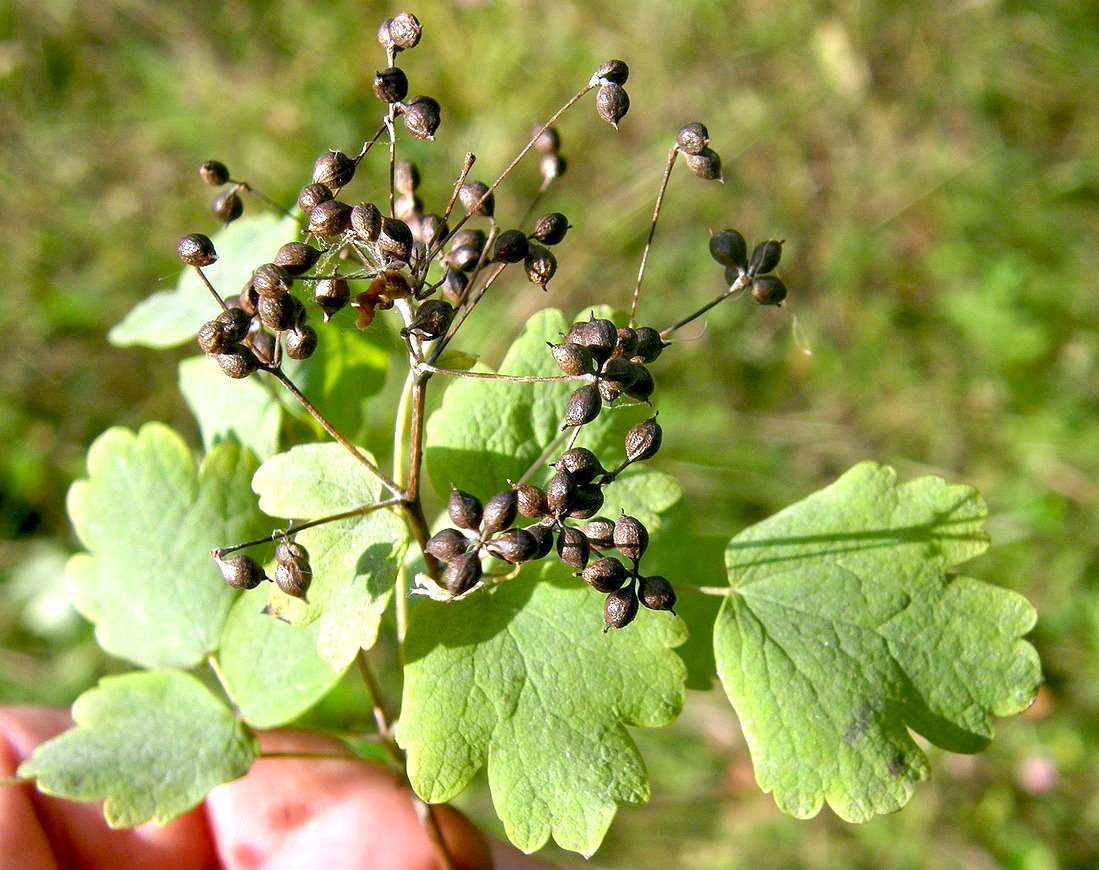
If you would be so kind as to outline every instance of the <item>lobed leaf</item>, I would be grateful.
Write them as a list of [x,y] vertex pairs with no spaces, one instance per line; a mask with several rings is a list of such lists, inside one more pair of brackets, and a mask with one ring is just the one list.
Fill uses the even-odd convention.
[[927,476],[899,486],[892,469],[862,462],[826,488],[737,535],[727,546],[726,561],[732,590],[717,619],[714,640],[719,676],[742,723],[761,789],[774,792],[779,808],[797,817],[813,817],[825,801],[845,820],[858,821],[901,808],[928,773],[928,762],[907,729],[952,752],[980,751],[992,736],[992,717],[1021,712],[1034,700],[1040,665],[1033,647],[1020,639],[1035,623],[1035,613],[1023,596],[973,579],[946,574],[946,570],[984,551],[984,505],[974,490]]
[[[339,670],[350,664],[360,648],[369,649],[377,638],[379,622],[391,596],[398,566],[409,543],[405,523],[390,510],[379,510],[369,514],[328,523],[301,532],[295,539],[309,550],[313,576],[306,603],[274,591],[269,606],[273,612],[297,627],[319,620],[317,650],[321,658]],[[257,471],[251,484],[260,497],[260,508],[270,516],[285,519],[310,519],[335,514],[384,500],[388,495],[359,462],[336,443],[299,445],[266,461]]]
[[[184,267],[176,287],[154,293],[141,301],[107,334],[111,343],[120,346],[138,345],[160,349],[177,346],[194,340],[199,328],[218,313],[218,308],[205,285],[191,267]],[[296,219],[264,213],[243,217],[224,228],[211,237],[220,259],[202,270],[223,298],[238,293],[251,276],[256,267],[272,259],[282,244],[300,238],[301,226]]]
[[104,800],[104,816],[112,828],[133,827],[151,819],[162,825],[199,804],[214,787],[244,775],[259,752],[257,740],[237,721],[228,707],[191,675],[174,671],[153,671],[103,678],[97,687],[79,696],[72,709],[76,727],[40,745],[18,771],[19,777],[37,780],[38,789],[48,794],[79,801]]
[[193,667],[216,647],[235,594],[225,583],[210,557],[211,547],[260,535],[265,528],[248,486],[257,464],[251,454],[228,442],[213,447],[198,469],[183,439],[165,425],[150,423],[135,434],[123,428],[110,429],[97,438],[88,452],[89,477],[72,484],[67,502],[70,519],[87,552],[74,555],[67,565],[66,577],[75,607],[95,625],[96,638],[103,649],[143,667]]
[[529,567],[493,589],[450,604],[424,601],[412,611],[407,640],[404,697],[396,739],[408,752],[408,771],[413,788],[428,802],[444,802],[459,794],[486,763],[494,803],[511,841],[528,853],[542,846],[551,835],[560,846],[589,855],[598,847],[618,805],[638,806],[649,797],[649,785],[642,760],[624,725],[660,727],[675,719],[683,704],[685,668],[673,649],[685,640],[685,626],[672,614],[643,611],[628,629],[602,634],[602,596],[572,577],[560,563]]

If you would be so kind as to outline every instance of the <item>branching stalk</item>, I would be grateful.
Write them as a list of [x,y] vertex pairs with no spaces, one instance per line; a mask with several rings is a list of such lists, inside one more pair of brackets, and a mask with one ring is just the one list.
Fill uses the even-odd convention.
[[656,201],[648,236],[641,260],[637,279],[631,303],[628,325],[633,329],[636,325],[636,311],[648,257],[653,241],[664,197],[676,159],[679,153],[678,148],[674,147],[669,150],[668,158]]

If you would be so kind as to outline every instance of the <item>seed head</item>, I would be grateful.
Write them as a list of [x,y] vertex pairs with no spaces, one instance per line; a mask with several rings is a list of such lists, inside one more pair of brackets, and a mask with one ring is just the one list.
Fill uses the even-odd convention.
[[583,571],[582,576],[585,582],[597,591],[606,594],[620,589],[627,579],[627,571],[618,559],[611,557],[603,557],[587,565]]
[[225,352],[216,354],[214,358],[224,373],[231,378],[238,379],[246,377],[253,373],[258,367],[258,360],[252,350],[242,345],[235,345]]
[[629,69],[626,63],[620,60],[614,59],[605,62],[597,69],[592,78],[601,83],[612,83],[621,86],[627,82],[629,75]]
[[570,397],[567,404],[564,421],[562,429],[584,425],[595,419],[601,410],[602,403],[597,385],[589,384],[578,388]]
[[685,154],[686,163],[691,172],[703,180],[723,180],[720,156],[710,148],[706,147],[697,154]]
[[293,278],[285,268],[273,263],[268,263],[257,268],[252,277],[252,285],[259,296],[272,298],[285,295],[289,292],[293,284]]
[[513,229],[500,233],[495,242],[493,252],[493,258],[496,262],[507,263],[515,263],[525,260],[529,249],[527,237],[521,230]]
[[378,99],[387,104],[400,103],[407,95],[409,86],[407,77],[403,70],[397,67],[391,67],[376,73],[372,86],[373,92]]
[[694,122],[684,126],[677,132],[676,143],[679,150],[686,155],[698,155],[706,148],[710,141],[707,129],[702,123]]
[[223,559],[217,559],[217,565],[225,581],[231,588],[244,591],[255,588],[268,578],[263,569],[256,561],[245,555],[239,555]]
[[632,584],[626,587],[610,593],[605,601],[604,608],[605,633],[610,630],[624,628],[634,620],[638,611],[638,599]]
[[490,193],[487,185],[480,181],[465,182],[459,190],[459,200],[462,206],[468,214],[488,217],[492,217],[494,212],[494,193]]
[[309,184],[300,190],[297,202],[299,207],[303,214],[310,215],[313,209],[322,202],[328,201],[334,198],[331,190],[326,185],[320,184]]
[[318,203],[309,213],[308,231],[314,235],[323,238],[332,238],[340,235],[350,227],[350,217],[352,209],[345,203],[331,199]]
[[628,431],[625,440],[625,450],[628,461],[632,463],[651,459],[658,452],[662,442],[662,430],[654,416],[637,424]]
[[509,489],[492,496],[484,505],[482,519],[484,531],[489,534],[494,534],[511,526],[515,519],[518,506],[517,494],[514,490]]
[[560,560],[566,564],[579,570],[583,570],[588,561],[590,552],[590,545],[585,535],[580,530],[566,526],[561,529],[557,541],[557,550]]
[[356,168],[355,161],[342,152],[338,151],[330,151],[320,156],[315,163],[312,178],[314,183],[324,185],[334,192],[348,184],[354,176]]
[[780,262],[783,242],[778,240],[768,240],[755,245],[748,266],[749,275],[753,277],[773,271]]
[[483,512],[483,507],[480,501],[473,495],[460,490],[453,486],[448,503],[448,511],[451,521],[458,527],[471,530],[477,530],[481,523]]
[[529,244],[529,248],[524,262],[524,266],[528,280],[532,284],[544,290],[556,271],[557,263],[555,256],[548,248],[535,244]]
[[713,259],[723,266],[741,271],[745,269],[748,261],[746,240],[741,233],[733,229],[726,229],[712,235],[709,241],[709,251]]
[[287,333],[285,344],[286,353],[291,359],[300,360],[308,359],[316,351],[318,344],[318,335],[310,325],[300,324]]
[[497,558],[512,564],[521,564],[535,559],[539,546],[539,542],[537,538],[525,529],[514,528],[504,531],[489,543],[486,548],[489,553]]
[[177,252],[181,261],[188,265],[199,267],[207,266],[215,262],[218,258],[214,245],[208,236],[196,233],[182,237],[177,246]]
[[476,549],[456,557],[443,572],[442,580],[443,584],[452,595],[457,596],[470,590],[481,580],[482,570],[479,553]]
[[648,545],[649,536],[646,528],[638,519],[624,514],[615,522],[613,537],[614,546],[621,554],[635,563],[641,559]]
[[751,296],[761,305],[779,306],[787,296],[787,289],[784,283],[775,275],[763,275],[753,280],[751,287]]
[[378,38],[383,47],[399,52],[400,51],[412,49],[418,44],[422,34],[422,26],[414,14],[407,12],[402,12],[393,18],[385,20],[379,29]]
[[601,85],[596,96],[596,108],[600,117],[617,129],[619,122],[628,113],[630,102],[627,92],[618,84],[609,83]]
[[660,575],[639,579],[638,596],[642,605],[651,610],[674,612],[674,608],[677,598],[675,591],[668,580]]
[[220,194],[213,200],[212,209],[215,216],[220,222],[228,224],[238,219],[243,213],[243,202],[234,188]]
[[531,237],[546,245],[553,246],[562,241],[570,227],[566,216],[561,213],[551,213],[541,216],[535,223]]
[[445,528],[431,537],[427,542],[424,549],[427,553],[448,564],[467,552],[473,544],[462,532],[453,528]]
[[403,113],[403,119],[405,127],[414,138],[422,140],[432,140],[441,122],[441,110],[438,102],[429,96],[418,96],[411,99],[405,106]]
[[292,242],[283,245],[275,255],[274,264],[281,267],[292,276],[300,276],[312,268],[320,257],[320,251],[309,245],[299,242]]

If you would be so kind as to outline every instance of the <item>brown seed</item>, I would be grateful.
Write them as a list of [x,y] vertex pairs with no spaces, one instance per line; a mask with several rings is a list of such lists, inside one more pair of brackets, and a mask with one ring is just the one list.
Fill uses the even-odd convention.
[[586,519],[596,514],[602,507],[604,503],[604,496],[602,488],[597,485],[583,485],[578,487],[576,492],[570,504],[567,516],[574,519]]
[[577,484],[571,473],[562,468],[558,468],[546,487],[547,504],[551,515],[558,517],[563,516],[569,509],[576,492]]
[[638,342],[636,330],[626,327],[619,327],[617,331],[616,341],[612,356],[628,360],[632,358],[637,354]]
[[372,86],[373,92],[378,99],[388,104],[399,103],[408,95],[408,78],[402,69],[395,67],[391,67],[376,73]]
[[345,203],[334,200],[328,200],[318,203],[309,213],[308,231],[314,235],[323,238],[330,238],[338,236],[350,228],[351,207]]
[[217,323],[221,324],[229,341],[235,343],[243,341],[247,335],[251,326],[251,317],[239,307],[228,307],[215,318]]
[[304,305],[294,296],[288,293],[278,297],[260,296],[258,308],[258,315],[263,325],[275,332],[285,331],[296,328],[303,321],[305,314]]
[[350,216],[350,223],[352,228],[361,239],[369,242],[376,241],[380,233],[382,216],[380,210],[372,203],[359,203],[353,207]]
[[408,326],[400,331],[402,335],[414,334],[422,338],[429,339],[439,338],[445,334],[454,314],[454,307],[447,301],[436,299],[428,299],[420,305]]
[[615,523],[613,538],[614,546],[621,554],[635,563],[639,561],[647,548],[649,539],[648,532],[644,525],[636,518],[623,514]]
[[509,489],[495,495],[485,502],[482,517],[484,531],[489,534],[494,534],[508,528],[514,522],[518,506],[517,493],[513,490]]
[[652,610],[674,612],[674,608],[677,598],[675,591],[668,580],[660,575],[639,579],[638,595],[641,604]]
[[224,373],[231,378],[238,379],[246,377],[253,373],[258,367],[258,361],[254,353],[248,348],[242,345],[237,345],[222,353],[217,354],[213,357]]
[[494,194],[489,192],[489,187],[480,181],[465,182],[459,190],[459,201],[467,213],[474,215],[490,217],[494,214]]
[[591,483],[595,477],[605,474],[605,470],[597,457],[591,450],[581,447],[575,447],[563,452],[556,464],[555,468],[567,470],[579,485],[585,485]]
[[593,372],[595,367],[594,361],[589,350],[581,345],[567,342],[559,345],[550,345],[552,355],[556,364],[563,373],[574,376]]
[[[558,131],[551,126],[546,128],[538,135],[535,141],[535,147],[541,154],[555,154],[560,148],[560,137]],[[536,128],[535,132],[540,129]]]
[[597,111],[601,118],[617,129],[619,122],[628,113],[630,102],[627,92],[618,84],[609,83],[601,86],[597,92],[596,101]]
[[252,277],[252,285],[259,297],[274,298],[285,295],[291,290],[294,278],[282,267],[273,263],[268,263],[257,268]]
[[396,52],[412,49],[418,44],[422,34],[422,26],[414,14],[407,12],[402,12],[393,18],[386,21],[379,30],[379,41],[387,48],[393,48]]
[[606,594],[620,589],[627,579],[627,571],[620,561],[612,557],[603,557],[587,565],[582,573],[582,579],[597,591]]
[[562,528],[558,535],[557,542],[557,550],[559,558],[566,564],[579,570],[583,570],[588,561],[590,550],[590,545],[584,534],[579,530],[568,526]]
[[292,276],[300,276],[312,268],[320,257],[320,251],[307,244],[296,242],[292,242],[283,245],[275,255],[274,264],[281,267]]
[[442,578],[443,584],[454,597],[470,590],[481,580],[482,570],[479,553],[476,549],[456,557],[444,570]]
[[483,512],[483,507],[479,499],[471,494],[460,490],[453,486],[448,503],[448,512],[451,520],[456,526],[471,530],[477,530],[481,523]]
[[297,200],[299,208],[304,214],[309,215],[316,206],[323,202],[332,200],[334,198],[332,192],[326,185],[320,184],[309,184],[301,189]]
[[658,452],[662,442],[662,430],[654,416],[635,425],[627,434],[625,440],[625,449],[627,460],[632,463],[651,459]]
[[751,292],[752,296],[759,304],[776,306],[781,304],[787,296],[787,289],[781,279],[773,275],[763,275],[753,280]]
[[578,388],[570,397],[567,404],[564,421],[562,429],[584,425],[595,419],[601,410],[602,403],[598,387],[592,383]]
[[708,246],[711,257],[720,264],[728,268],[734,268],[741,272],[747,265],[747,246],[745,238],[739,231],[732,229],[726,229],[712,234]]
[[527,532],[534,538],[537,544],[537,548],[532,559],[542,559],[552,551],[554,547],[554,542],[553,527],[544,523],[537,523],[527,528]]
[[324,185],[334,192],[347,185],[355,175],[356,165],[354,160],[344,153],[339,151],[330,151],[320,156],[315,163],[312,177],[313,183]]
[[239,218],[243,213],[243,203],[235,189],[231,189],[219,195],[213,200],[212,209],[215,216],[220,222],[228,224]]
[[521,230],[511,229],[500,233],[495,242],[493,252],[493,258],[496,262],[507,263],[516,263],[524,260],[529,250],[529,244],[526,236]]
[[333,315],[346,306],[350,298],[350,290],[348,282],[341,278],[328,278],[317,282],[314,289],[314,298],[322,312],[325,322],[331,319]]
[[613,83],[620,86],[627,82],[629,74],[629,69],[626,63],[617,59],[613,59],[605,62],[597,69],[593,77],[598,79],[604,82]]
[[219,161],[206,161],[200,165],[199,170],[200,177],[204,183],[213,186],[220,186],[226,183],[230,180],[230,174],[228,169],[224,164]]
[[638,599],[632,584],[624,588],[610,593],[605,601],[604,608],[605,633],[611,629],[618,629],[623,628],[630,624],[636,616],[638,611]]
[[695,122],[683,126],[677,133],[676,142],[678,149],[686,155],[698,155],[706,148],[710,141],[708,131],[703,124]]
[[198,330],[197,341],[201,350],[208,355],[226,353],[236,342],[229,340],[228,331],[225,325],[215,320],[206,323]]
[[651,374],[647,368],[642,365],[637,365],[636,379],[633,383],[626,391],[627,395],[642,402],[647,402],[655,388],[655,384]]
[[545,516],[548,510],[548,504],[545,492],[540,488],[530,485],[522,485],[516,487],[517,509],[522,516],[529,518],[539,518]]
[[638,342],[636,354],[642,363],[649,363],[657,359],[666,346],[656,329],[649,327],[639,327],[636,331]]
[[428,553],[443,562],[449,563],[467,552],[474,543],[460,531],[453,528],[445,528],[431,537],[427,542],[424,549]]
[[611,549],[613,545],[614,522],[604,517],[595,517],[584,528],[584,533],[588,538],[591,546],[599,550]]
[[225,582],[234,589],[245,591],[255,588],[268,579],[263,569],[256,561],[245,555],[238,555],[223,560],[219,558],[216,562]]
[[276,567],[274,580],[276,584],[283,593],[290,596],[304,599],[312,580],[312,569],[307,561],[290,560],[284,563],[279,563]]
[[515,528],[504,531],[485,546],[488,552],[492,555],[511,564],[520,564],[533,560],[539,548],[539,542],[531,533],[524,529]]
[[382,217],[379,235],[376,244],[379,252],[385,260],[406,263],[410,262],[414,240],[411,231],[406,222],[397,218]]
[[570,227],[566,216],[561,213],[550,213],[540,217],[535,223],[531,236],[546,245],[553,246],[562,241]]
[[530,244],[524,265],[528,281],[535,286],[544,290],[556,272],[557,266],[556,258],[548,248],[535,244]]
[[755,245],[748,266],[748,272],[750,276],[756,276],[773,271],[780,262],[783,242],[779,240],[768,240]]
[[318,345],[318,337],[316,332],[310,325],[301,324],[287,333],[285,343],[286,354],[292,359],[299,360],[309,359],[316,350]]
[[214,245],[208,236],[196,233],[182,237],[177,246],[177,252],[180,260],[186,264],[198,267],[206,266],[215,262],[218,258]]
[[407,130],[414,138],[422,140],[432,140],[441,122],[441,115],[439,103],[429,96],[416,96],[405,107],[403,114],[403,121]]
[[692,173],[704,180],[723,180],[720,155],[707,147],[697,154],[689,154],[685,155],[686,164]]

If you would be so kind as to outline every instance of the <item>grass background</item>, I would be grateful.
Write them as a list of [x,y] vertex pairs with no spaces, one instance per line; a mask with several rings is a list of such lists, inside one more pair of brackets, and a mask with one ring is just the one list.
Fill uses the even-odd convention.
[[[931,472],[978,486],[989,502],[994,547],[966,572],[1025,593],[1042,614],[1035,636],[1048,682],[1030,713],[1002,724],[990,751],[972,758],[933,752],[934,775],[902,813],[855,828],[826,813],[808,823],[785,819],[756,787],[734,717],[718,693],[697,696],[676,728],[638,736],[652,769],[654,801],[644,810],[622,811],[594,867],[1091,867],[1099,863],[1099,583],[1099,337],[1099,210],[1099,5],[1076,0],[771,4],[767,2],[420,2],[410,7],[425,24],[425,43],[402,59],[414,92],[435,95],[445,110],[437,143],[411,143],[406,153],[420,162],[428,204],[444,196],[467,149],[479,155],[475,176],[494,178],[532,129],[612,55],[630,63],[633,107],[616,135],[584,103],[560,122],[569,171],[545,202],[574,223],[547,301],[570,311],[594,301],[627,303],[667,147],[681,123],[703,119],[725,164],[725,185],[702,183],[681,170],[673,178],[641,305],[642,318],[661,326],[719,292],[722,274],[705,252],[706,231],[735,225],[751,239],[787,238],[782,269],[811,357],[793,340],[790,314],[742,303],[721,305],[658,370],[666,445],[658,464],[683,480],[703,531],[729,534],[823,485],[860,458],[893,463],[905,477]],[[59,579],[65,557],[75,546],[64,515],[64,490],[81,471],[86,446],[106,426],[158,419],[195,431],[174,387],[177,354],[110,348],[104,334],[135,302],[177,276],[176,238],[215,227],[194,167],[215,157],[278,200],[290,202],[321,150],[356,147],[378,124],[370,80],[384,60],[373,36],[378,21],[402,7],[376,3],[179,2],[16,0],[0,6],[0,248],[3,252],[0,375],[0,700],[67,703],[106,667],[85,626],[66,606]],[[513,283],[496,310],[517,327],[547,299]],[[528,166],[498,198],[502,220],[521,214],[539,180]],[[486,311],[474,345],[491,361],[509,340]],[[483,790],[463,803],[486,825],[495,823]]]

